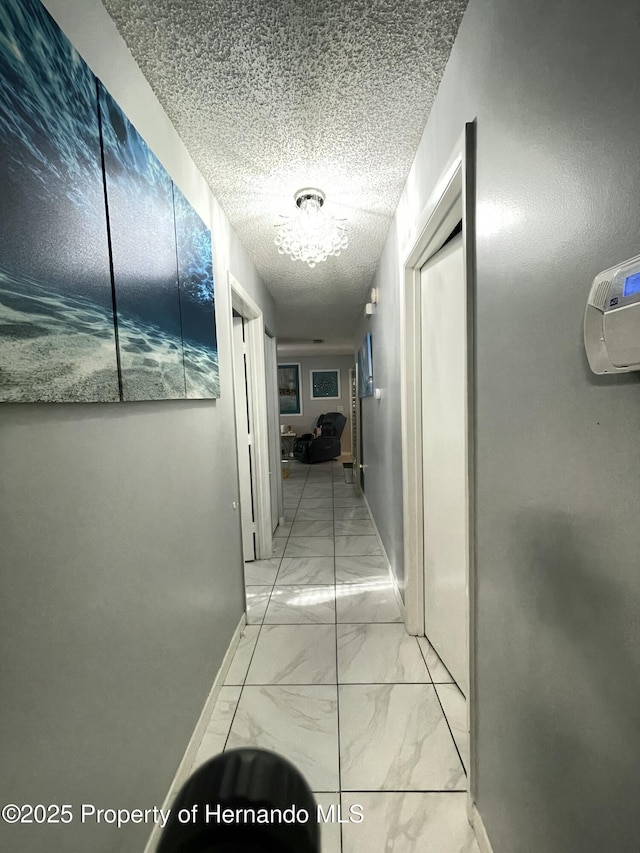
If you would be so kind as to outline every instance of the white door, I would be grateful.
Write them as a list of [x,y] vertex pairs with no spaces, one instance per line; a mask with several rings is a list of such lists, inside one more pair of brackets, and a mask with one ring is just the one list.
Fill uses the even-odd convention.
[[423,476],[424,512],[424,577],[425,633],[465,695],[468,696],[468,578],[467,399],[466,298],[462,238],[459,234],[447,244],[421,269],[422,371]]
[[252,478],[250,415],[247,391],[247,371],[243,324],[243,318],[234,314],[233,319],[233,368],[236,426],[239,479],[239,492],[241,513],[243,556],[245,562],[255,560],[255,532]]

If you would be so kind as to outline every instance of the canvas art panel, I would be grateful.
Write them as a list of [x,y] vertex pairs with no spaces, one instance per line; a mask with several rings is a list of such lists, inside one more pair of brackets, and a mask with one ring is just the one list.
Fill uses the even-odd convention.
[[2,0],[0,7],[0,243],[0,402],[106,402],[119,400],[119,391],[95,77],[38,0]]
[[359,350],[357,355],[358,377],[358,393],[359,399],[374,395],[372,356],[372,347],[371,334],[367,333]]
[[178,188],[174,184],[173,189],[180,303],[186,394],[188,399],[216,398],[220,396],[219,366],[215,319],[215,304],[211,233],[199,216]]
[[322,370],[310,370],[310,377],[311,399],[340,399],[341,395],[340,386],[340,371],[336,369],[326,369]]
[[178,279],[172,181],[167,173],[110,94],[100,85],[99,98],[104,157],[106,193],[110,231],[123,401],[185,398],[186,394]]

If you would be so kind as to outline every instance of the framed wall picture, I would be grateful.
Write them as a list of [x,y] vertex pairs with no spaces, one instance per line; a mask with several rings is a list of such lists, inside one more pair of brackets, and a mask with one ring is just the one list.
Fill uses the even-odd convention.
[[0,77],[0,312],[0,402],[103,402],[215,398],[220,397],[211,232],[176,186],[138,131],[38,0],[1,0]]
[[297,415],[302,415],[302,411],[300,385],[300,363],[295,363],[291,364],[278,364],[278,384],[280,416]]
[[340,399],[341,395],[340,380],[340,369],[319,369],[317,370],[310,370],[310,393],[311,399]]
[[371,334],[367,333],[359,350],[357,355],[358,375],[358,394],[359,398],[373,396],[374,391],[373,382],[372,353],[372,347]]

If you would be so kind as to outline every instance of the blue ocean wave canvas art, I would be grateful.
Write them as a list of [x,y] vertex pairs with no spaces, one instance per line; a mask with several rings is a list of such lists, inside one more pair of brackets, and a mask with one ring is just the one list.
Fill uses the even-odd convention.
[[373,396],[374,392],[373,379],[372,352],[372,343],[371,334],[367,333],[357,354],[358,382],[358,394],[359,398]]
[[36,0],[0,0],[0,345],[0,402],[97,402],[216,398],[220,395],[211,234],[119,105],[94,75],[40,3]]
[[99,84],[100,117],[104,154],[105,181],[110,233],[123,400],[184,399],[186,395],[172,185],[171,179],[135,128],[105,88]]
[[186,392],[189,399],[219,397],[220,391],[215,316],[215,304],[211,233],[179,189],[174,184],[174,206],[184,357]]
[[0,281],[0,401],[117,401],[119,394],[95,78],[38,0],[0,0]]

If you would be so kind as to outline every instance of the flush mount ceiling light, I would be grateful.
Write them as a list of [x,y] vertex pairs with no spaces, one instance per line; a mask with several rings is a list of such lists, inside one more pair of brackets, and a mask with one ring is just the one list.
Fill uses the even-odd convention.
[[338,220],[326,214],[322,209],[326,196],[321,190],[314,188],[306,188],[296,192],[294,197],[298,209],[292,217],[282,217],[282,222],[276,225],[277,235],[274,240],[280,254],[289,254],[292,260],[302,260],[312,268],[318,263],[326,260],[329,255],[337,255],[348,246],[347,230],[343,220]]

